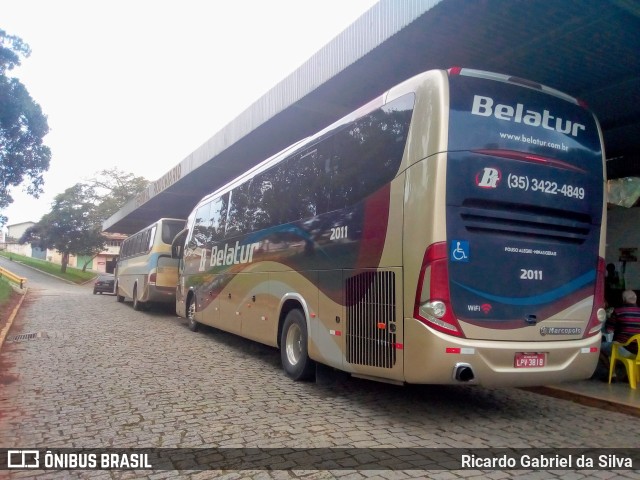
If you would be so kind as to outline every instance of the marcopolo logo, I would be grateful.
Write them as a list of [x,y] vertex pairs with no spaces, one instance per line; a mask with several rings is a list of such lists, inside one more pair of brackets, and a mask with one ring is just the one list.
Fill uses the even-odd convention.
[[536,127],[540,127],[576,137],[580,131],[585,131],[586,127],[582,124],[566,120],[558,116],[551,115],[550,111],[545,109],[541,112],[525,108],[524,104],[518,102],[515,106],[504,104],[496,103],[493,98],[487,96],[475,95],[471,112],[474,115],[489,117],[493,115],[496,119],[510,121]]
[[582,332],[582,328],[576,327],[540,327],[540,336],[553,335],[580,335]]

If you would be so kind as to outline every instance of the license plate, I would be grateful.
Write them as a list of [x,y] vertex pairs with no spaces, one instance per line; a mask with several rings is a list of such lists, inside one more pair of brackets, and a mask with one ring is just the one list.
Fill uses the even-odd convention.
[[531,353],[519,352],[515,354],[514,365],[515,368],[535,368],[544,367],[546,362],[546,353]]

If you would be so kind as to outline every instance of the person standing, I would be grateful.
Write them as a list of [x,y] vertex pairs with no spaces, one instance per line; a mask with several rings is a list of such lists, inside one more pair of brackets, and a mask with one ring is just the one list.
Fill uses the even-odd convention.
[[614,307],[620,305],[621,297],[621,292],[624,288],[619,275],[614,264],[610,263],[606,266],[605,289],[605,299],[610,307]]

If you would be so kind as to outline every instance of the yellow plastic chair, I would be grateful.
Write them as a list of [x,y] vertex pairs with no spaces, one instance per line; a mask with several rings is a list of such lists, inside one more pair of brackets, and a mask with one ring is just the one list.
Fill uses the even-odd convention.
[[[622,344],[614,341],[612,345],[609,376],[609,383],[611,383],[612,377],[615,370],[615,363],[618,361],[624,364],[631,389],[637,389],[637,384],[640,380],[640,334],[638,334],[633,336],[626,342]],[[638,354],[635,355],[627,351],[620,350],[621,348],[629,345],[634,342],[638,342]]]

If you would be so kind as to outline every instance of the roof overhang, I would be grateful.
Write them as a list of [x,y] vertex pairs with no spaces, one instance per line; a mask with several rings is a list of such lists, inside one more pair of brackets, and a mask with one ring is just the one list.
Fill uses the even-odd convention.
[[382,0],[294,72],[278,84],[235,119],[104,223],[105,231],[132,233],[163,217],[186,218],[199,200],[243,171],[298,140],[319,130],[401,81],[425,70],[461,66],[510,74],[537,81],[584,100],[596,114],[603,128],[607,158],[615,158],[610,164],[638,165],[640,148],[640,5],[630,0],[582,0],[514,2],[507,0],[487,2],[469,2],[465,0],[440,0],[409,2]]

